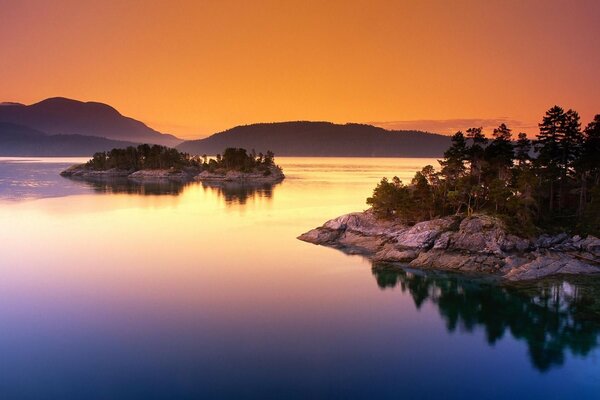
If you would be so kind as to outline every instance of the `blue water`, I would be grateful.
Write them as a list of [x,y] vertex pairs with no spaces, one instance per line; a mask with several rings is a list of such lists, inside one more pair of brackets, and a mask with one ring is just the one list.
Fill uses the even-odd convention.
[[298,241],[295,236],[342,213],[365,209],[364,200],[380,176],[397,174],[404,180],[431,160],[359,159],[279,159],[288,179],[273,187],[207,186],[195,184],[70,181],[57,173],[76,160],[0,161],[0,399],[197,399],[279,398],[405,399],[530,399],[600,399],[600,281],[596,278],[560,279],[510,286],[457,275],[409,270],[387,265],[374,265],[361,257]]

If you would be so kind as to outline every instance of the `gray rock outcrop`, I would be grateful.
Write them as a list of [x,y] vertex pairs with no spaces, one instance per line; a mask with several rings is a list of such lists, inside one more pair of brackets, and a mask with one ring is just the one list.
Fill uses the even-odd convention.
[[378,262],[402,262],[416,268],[428,268],[497,275],[510,280],[522,280],[535,279],[558,274],[589,274],[600,273],[600,239],[590,236],[586,238],[564,234],[554,235],[543,235],[534,240],[522,238],[508,233],[504,224],[498,219],[485,215],[477,215],[469,217],[446,217],[418,223],[412,226],[407,226],[397,221],[377,219],[370,210],[341,216],[327,222],[323,226],[300,235],[299,239],[307,242],[334,247],[350,253],[360,253]]

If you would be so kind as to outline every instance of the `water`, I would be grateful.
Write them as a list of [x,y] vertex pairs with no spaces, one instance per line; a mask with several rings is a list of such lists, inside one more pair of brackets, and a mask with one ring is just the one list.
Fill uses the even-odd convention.
[[407,182],[417,169],[436,160],[389,159],[278,158],[288,177],[281,185],[259,187],[184,185],[143,185],[124,182],[87,182],[62,179],[57,172],[78,160],[0,160],[0,399],[228,398],[394,398],[492,398],[591,399],[600,397],[600,319],[598,281],[593,279],[559,280],[508,287],[447,274],[391,269],[339,251],[298,241],[296,236],[340,214],[366,209],[364,201],[380,177],[397,175]]

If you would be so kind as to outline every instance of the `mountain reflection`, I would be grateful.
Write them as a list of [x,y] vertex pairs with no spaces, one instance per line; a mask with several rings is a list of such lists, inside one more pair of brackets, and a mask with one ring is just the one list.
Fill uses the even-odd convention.
[[426,302],[436,305],[450,332],[454,332],[459,326],[470,332],[477,327],[484,327],[489,345],[501,339],[507,331],[514,337],[527,343],[530,360],[535,368],[542,372],[564,364],[566,351],[578,356],[585,356],[598,346],[600,335],[600,278],[572,278],[568,280],[547,280],[540,282],[505,285],[440,273],[411,272],[384,265],[375,264],[372,271],[378,285],[382,289],[398,287],[404,292],[410,293],[418,310]]
[[150,195],[179,195],[189,183],[170,180],[141,181],[124,178],[102,178],[98,179],[86,178],[67,178],[69,179],[79,181],[96,192],[107,194],[127,194]]
[[249,199],[262,198],[269,200],[272,199],[274,188],[277,184],[272,184],[262,183],[258,184],[229,182],[203,182],[202,185],[205,190],[211,190],[215,191],[218,197],[223,198],[226,204],[246,204]]

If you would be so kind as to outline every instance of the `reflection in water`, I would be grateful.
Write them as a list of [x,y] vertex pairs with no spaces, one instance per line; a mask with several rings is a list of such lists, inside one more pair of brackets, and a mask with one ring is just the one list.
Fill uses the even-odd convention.
[[189,183],[171,180],[162,180],[142,181],[125,178],[92,178],[70,177],[68,179],[82,183],[96,192],[107,194],[127,194],[150,195],[177,195],[181,194],[183,190]]
[[381,264],[374,264],[372,271],[381,289],[400,287],[403,293],[408,291],[412,297],[418,310],[426,302],[436,305],[450,333],[460,327],[470,332],[480,325],[485,329],[488,343],[493,346],[508,330],[516,339],[526,341],[531,362],[539,371],[547,371],[553,367],[563,365],[566,351],[570,351],[573,355],[585,356],[598,346],[600,335],[600,278],[576,278],[567,282],[563,280],[546,280],[541,282],[513,284],[509,286],[467,278],[452,274],[407,271]]
[[255,184],[249,183],[223,182],[203,182],[202,185],[205,190],[210,189],[216,192],[218,197],[224,198],[226,204],[245,204],[249,199],[260,198],[271,199],[273,195],[273,191],[276,184],[262,183]]

